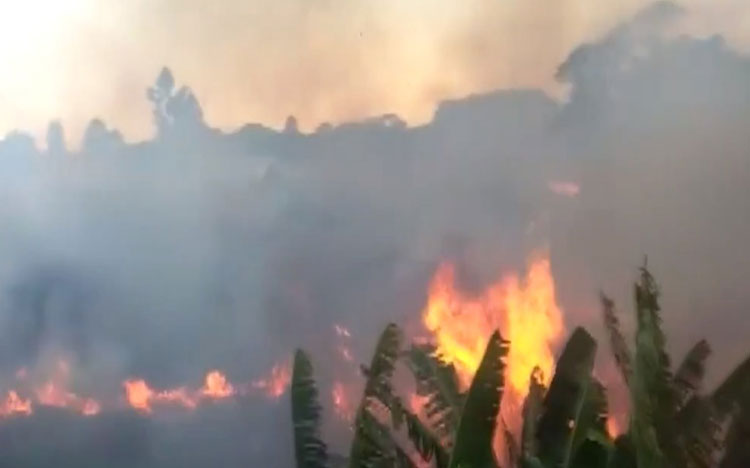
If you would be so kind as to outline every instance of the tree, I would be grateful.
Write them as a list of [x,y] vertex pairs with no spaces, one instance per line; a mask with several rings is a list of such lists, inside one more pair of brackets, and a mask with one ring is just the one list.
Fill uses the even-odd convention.
[[188,138],[200,133],[206,129],[203,119],[203,112],[199,103],[191,89],[185,86],[175,89],[175,81],[171,70],[165,67],[160,72],[154,85],[147,90],[147,97],[153,107],[152,111],[159,136],[163,138],[177,137]]

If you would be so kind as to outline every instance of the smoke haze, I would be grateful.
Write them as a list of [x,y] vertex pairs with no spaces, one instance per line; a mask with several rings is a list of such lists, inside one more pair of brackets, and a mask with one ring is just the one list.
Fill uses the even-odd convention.
[[[711,378],[716,379],[742,358],[747,346],[750,254],[743,242],[750,238],[750,132],[750,59],[742,50],[744,38],[728,25],[725,35],[706,36],[711,18],[698,25],[693,15],[706,5],[624,2],[621,11],[591,11],[599,27],[584,19],[587,2],[565,2],[538,17],[539,1],[513,12],[486,3],[458,13],[444,1],[430,11],[441,41],[401,25],[389,27],[391,15],[417,20],[423,10],[415,7],[411,17],[387,1],[374,13],[368,3],[282,2],[262,10],[295,26],[254,18],[257,3],[224,2],[206,15],[182,2],[163,1],[146,8],[146,1],[114,9],[130,28],[136,17],[155,52],[137,63],[149,72],[97,72],[64,91],[73,121],[96,109],[109,118],[81,125],[80,144],[64,140],[77,131],[53,124],[40,145],[28,134],[13,130],[0,143],[0,383],[9,382],[18,368],[42,369],[61,355],[73,362],[75,387],[84,394],[99,396],[118,394],[122,379],[139,375],[163,387],[198,381],[208,369],[220,368],[236,379],[256,378],[299,345],[312,351],[324,396],[335,372],[334,322],[350,328],[356,362],[368,360],[376,335],[388,321],[417,324],[430,276],[441,259],[456,261],[465,289],[479,289],[506,270],[522,270],[530,252],[548,251],[568,328],[580,324],[600,332],[597,292],[601,287],[614,296],[625,314],[630,310],[630,283],[645,254],[664,292],[664,318],[671,347],[678,356],[702,336],[715,348]],[[0,425],[0,466],[76,466],[106,464],[117,466],[291,466],[291,436],[286,399],[275,402],[256,400],[160,419],[148,419],[125,411],[86,419],[52,411]],[[168,17],[174,42],[198,30],[192,42],[217,32],[202,27],[203,20],[220,23],[237,10],[216,44],[188,42],[176,58],[162,52],[176,47],[157,26]],[[406,33],[424,40],[408,43],[396,66],[386,56]],[[533,40],[512,51],[504,50],[511,34],[503,21]],[[300,117],[275,130],[268,122],[281,122],[290,110]],[[721,11],[745,11],[741,2],[727,2]],[[127,143],[129,135],[155,134],[141,143]],[[249,44],[240,63],[231,47]],[[251,115],[266,124],[237,125]],[[173,74],[156,74],[174,58]],[[340,122],[308,130],[324,119]],[[356,45],[361,33],[369,48]],[[199,59],[217,53],[213,63]]]

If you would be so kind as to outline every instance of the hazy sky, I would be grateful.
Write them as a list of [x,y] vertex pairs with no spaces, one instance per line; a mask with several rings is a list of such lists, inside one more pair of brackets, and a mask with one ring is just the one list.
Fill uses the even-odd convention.
[[[649,2],[642,0],[601,1],[597,0],[347,0],[224,0],[217,2],[202,0],[0,0],[0,135],[18,127],[40,135],[50,119],[62,119],[70,137],[76,140],[88,120],[97,116],[123,130],[129,140],[149,136],[152,131],[144,91],[165,64],[173,69],[179,82],[190,85],[200,99],[209,123],[227,129],[252,120],[279,127],[288,114],[297,115],[305,128],[311,128],[323,121],[340,121],[393,111],[413,122],[428,120],[438,100],[501,87],[551,86],[555,68],[577,43],[595,38]],[[692,32],[722,32],[735,47],[750,45],[750,4],[742,0],[681,0],[692,12],[686,19]]]

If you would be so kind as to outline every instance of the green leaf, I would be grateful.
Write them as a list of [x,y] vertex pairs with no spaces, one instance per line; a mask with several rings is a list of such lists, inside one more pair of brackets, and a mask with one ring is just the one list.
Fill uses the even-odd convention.
[[318,393],[313,376],[313,369],[310,359],[303,350],[297,350],[294,357],[291,391],[292,417],[294,429],[295,455],[298,468],[322,468],[327,466],[328,461],[326,444],[320,439],[321,408],[318,401]]
[[451,445],[458,427],[460,413],[466,396],[460,391],[458,379],[454,366],[443,361],[433,345],[415,345],[407,352],[406,361],[408,366],[415,378],[417,391],[419,395],[427,398],[424,408],[426,417],[435,433]]
[[[596,379],[591,378],[584,402],[574,434],[574,438],[572,444],[572,453],[575,455],[588,440],[605,441],[608,445],[612,445],[606,428],[607,420],[609,414],[607,396],[605,387]],[[590,446],[588,450],[594,450]],[[579,466],[574,463],[573,466]]]
[[417,467],[410,457],[401,449],[395,441],[388,427],[382,423],[371,413],[369,409],[365,408],[360,411],[355,422],[355,437],[352,444],[349,466],[353,468],[370,468]]
[[728,431],[724,455],[719,465],[720,468],[745,468],[750,466],[750,445],[748,442],[750,439],[750,405],[743,405],[737,415],[736,414]]
[[539,418],[542,410],[543,400],[546,389],[542,383],[541,370],[537,367],[532,372],[530,377],[529,390],[528,394],[524,402],[522,413],[523,417],[523,421],[521,447],[521,455],[523,460],[530,460],[538,456],[538,450],[536,436]]
[[724,417],[727,416],[737,408],[750,393],[750,355],[744,361],[733,370],[730,374],[714,391],[711,396],[711,399],[720,416]]
[[674,384],[679,406],[682,407],[691,397],[695,396],[700,389],[705,373],[705,363],[711,352],[710,346],[706,340],[701,340],[690,349],[676,373],[674,379]]
[[361,367],[366,379],[363,396],[356,414],[354,426],[355,432],[350,451],[349,466],[353,468],[366,467],[393,466],[380,463],[396,463],[400,458],[399,452],[400,448],[394,442],[388,429],[374,417],[370,410],[372,406],[380,404],[379,396],[392,394],[391,387],[391,380],[400,351],[402,338],[400,329],[394,324],[389,324],[380,336],[369,367]]
[[631,354],[620,328],[620,323],[616,313],[614,301],[602,293],[600,293],[600,299],[601,301],[605,327],[609,337],[610,345],[615,361],[622,375],[623,379],[626,384],[630,381],[632,370],[632,361]]
[[391,394],[387,406],[390,408],[393,419],[394,427],[398,428],[402,424],[406,424],[407,435],[412,444],[417,452],[426,463],[435,460],[436,468],[447,468],[449,461],[449,454],[443,446],[440,441],[422,421],[419,417],[409,410],[397,396]]
[[557,364],[555,374],[544,400],[542,415],[538,423],[537,435],[539,458],[546,467],[568,467],[571,461],[574,441],[578,437],[577,433],[586,429],[581,419],[590,384],[596,349],[596,343],[589,333],[579,327],[574,332],[566,344]]
[[508,342],[503,340],[496,330],[489,339],[483,358],[470,386],[462,412],[450,464],[450,468],[488,468],[497,466],[492,446],[501,399],[504,387],[505,358],[508,352]]
[[597,468],[606,468],[609,462],[610,450],[608,445],[603,444],[596,440],[592,439],[586,439],[579,447],[574,456],[572,462],[569,466],[574,467]]
[[644,265],[641,271],[641,279],[635,286],[635,299],[637,319],[636,347],[635,360],[631,385],[631,417],[630,434],[637,456],[638,466],[657,468],[665,467],[665,456],[673,457],[677,455],[674,442],[675,432],[671,423],[676,406],[669,367],[669,361],[665,351],[665,338],[661,328],[658,299],[659,293],[653,278]]
[[717,417],[717,413],[709,398],[694,395],[683,407],[676,417],[676,425],[679,429],[679,436],[680,448],[683,453],[682,461],[687,467],[706,468],[713,467],[716,454],[720,452],[723,446],[723,428]]
[[638,468],[636,457],[635,448],[629,435],[624,434],[617,437],[614,442],[614,447],[610,456],[608,468]]

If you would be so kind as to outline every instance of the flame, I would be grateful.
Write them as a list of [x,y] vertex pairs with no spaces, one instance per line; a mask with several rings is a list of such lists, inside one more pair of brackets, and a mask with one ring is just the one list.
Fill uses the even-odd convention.
[[126,395],[126,399],[130,406],[137,410],[148,414],[152,412],[152,406],[155,404],[164,404],[181,406],[188,409],[194,409],[197,405],[197,399],[184,387],[180,387],[157,392],[151,388],[145,380],[141,379],[134,379],[132,380],[126,380],[123,384]]
[[463,388],[467,389],[482,358],[488,338],[495,330],[499,330],[504,338],[511,342],[506,362],[506,386],[501,413],[510,428],[517,429],[520,425],[520,408],[528,392],[529,378],[536,366],[541,370],[542,380],[547,386],[553,373],[555,363],[553,349],[564,333],[562,313],[556,302],[554,281],[551,275],[549,260],[539,255],[529,262],[526,276],[521,279],[515,274],[506,274],[478,295],[468,295],[458,289],[455,280],[455,269],[449,262],[440,265],[429,286],[427,303],[422,314],[424,327],[433,334],[438,351],[447,362],[454,364]]
[[[173,406],[189,409],[194,409],[203,402],[222,400],[240,395],[244,396],[254,393],[254,389],[260,389],[268,397],[278,399],[285,391],[291,380],[291,369],[289,363],[275,365],[271,371],[269,376],[249,383],[234,385],[227,378],[225,374],[218,370],[211,370],[207,372],[200,387],[179,386],[175,388],[156,390],[146,380],[139,378],[131,378],[122,382],[125,403],[130,407],[145,414],[151,414],[156,406]],[[70,366],[67,361],[59,359],[52,373],[41,385],[35,385],[33,380],[34,373],[29,374],[26,368],[19,369],[15,376],[22,389],[28,391],[30,398],[24,398],[26,392],[13,389],[8,390],[5,399],[0,401],[0,418],[22,415],[26,416],[31,415],[36,404],[68,409],[85,416],[93,416],[99,414],[104,407],[96,399],[80,396],[69,390]]]
[[12,390],[8,392],[5,400],[0,405],[0,416],[5,417],[17,415],[23,415],[27,416],[33,413],[31,400],[21,398],[16,391]]
[[420,395],[414,392],[410,394],[409,400],[409,404],[411,411],[415,414],[419,416],[423,416],[424,414],[425,407],[430,397]]
[[331,391],[331,397],[333,404],[334,413],[341,419],[345,421],[350,422],[353,418],[350,402],[346,392],[346,389],[342,382],[336,381],[333,385]]
[[470,297],[456,288],[454,266],[444,262],[437,271],[430,285],[427,304],[423,313],[423,322],[426,328],[433,333],[440,354],[449,362],[453,363],[464,386],[467,387],[480,363],[488,337],[497,329],[511,343],[507,363],[507,378],[511,388],[521,396],[525,396],[528,390],[529,378],[535,367],[539,367],[545,379],[549,379],[554,369],[554,357],[552,349],[564,332],[561,310],[556,303],[554,282],[547,259],[541,258],[531,262],[526,276],[522,281],[514,274],[506,275],[476,297]]
[[621,434],[621,430],[618,422],[614,417],[610,415],[607,419],[606,426],[607,431],[610,437],[614,439]]
[[291,372],[289,364],[276,364],[273,367],[269,376],[254,381],[250,384],[253,388],[261,390],[270,398],[277,399],[284,393],[291,380]]
[[213,370],[206,375],[203,389],[201,391],[202,395],[211,398],[218,399],[227,398],[235,394],[235,390],[232,384],[227,380],[226,376],[219,371]]
[[154,393],[145,381],[141,379],[136,380],[126,380],[123,384],[126,395],[126,398],[130,406],[145,413],[150,413],[151,411],[150,401],[153,397]]

